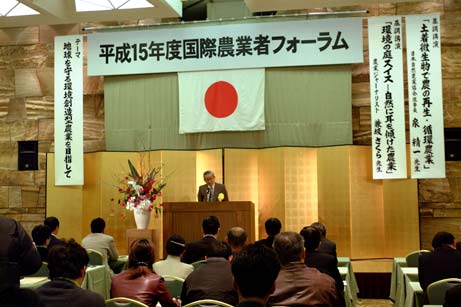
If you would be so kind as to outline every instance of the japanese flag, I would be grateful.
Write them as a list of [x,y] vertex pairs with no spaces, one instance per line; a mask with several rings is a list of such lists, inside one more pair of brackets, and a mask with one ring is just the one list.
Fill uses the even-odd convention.
[[179,91],[179,111],[180,121],[179,134],[187,133],[221,131],[265,130],[264,115],[265,69],[243,69],[237,70],[211,71],[178,73]]

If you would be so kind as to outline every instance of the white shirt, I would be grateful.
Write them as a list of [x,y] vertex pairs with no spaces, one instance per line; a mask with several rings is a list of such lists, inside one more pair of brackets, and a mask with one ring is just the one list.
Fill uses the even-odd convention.
[[168,255],[165,260],[159,261],[153,264],[153,269],[157,274],[161,276],[170,275],[178,277],[185,279],[194,269],[192,265],[181,262],[179,256]]

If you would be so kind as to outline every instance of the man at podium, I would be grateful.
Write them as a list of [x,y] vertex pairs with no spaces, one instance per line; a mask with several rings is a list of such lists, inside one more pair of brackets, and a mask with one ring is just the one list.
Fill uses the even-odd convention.
[[213,171],[209,170],[204,172],[203,177],[206,184],[200,186],[199,188],[197,197],[199,202],[209,202],[224,201],[228,201],[228,195],[225,186],[222,184],[215,182],[215,176]]

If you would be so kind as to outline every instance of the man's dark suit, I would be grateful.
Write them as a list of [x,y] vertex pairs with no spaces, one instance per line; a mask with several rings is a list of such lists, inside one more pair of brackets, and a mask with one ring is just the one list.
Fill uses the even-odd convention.
[[237,293],[233,287],[233,277],[230,264],[225,258],[209,257],[206,262],[191,273],[188,276],[184,282],[181,297],[181,301],[183,305],[202,299],[212,299],[221,301],[234,306],[238,303],[238,297]]
[[48,245],[48,249],[50,249],[54,246],[56,245],[60,245],[64,244],[64,242],[58,238],[53,234],[52,234],[50,238],[50,241]]
[[461,306],[461,284],[454,286],[447,290],[445,297],[445,302],[443,306],[444,307],[457,307]]
[[206,235],[200,240],[191,242],[186,244],[185,251],[181,259],[182,262],[190,264],[200,260],[204,260],[208,253],[210,247],[212,243],[216,242],[216,239],[210,235]]
[[321,243],[318,249],[319,252],[326,253],[331,255],[337,258],[336,247],[336,246],[335,242],[331,241],[324,237],[321,238]]
[[[224,197],[223,201],[229,201],[228,196],[227,190],[223,184],[215,183],[213,189],[211,198],[211,202],[214,202],[218,201],[218,195],[223,192]],[[207,198],[208,194],[207,193],[208,185],[206,184],[201,186],[200,185],[199,190],[197,196],[199,202],[204,202],[208,201]]]
[[339,270],[337,266],[337,259],[331,255],[323,253],[316,251],[312,252],[306,252],[305,264],[309,267],[316,268],[321,272],[326,274],[333,278],[335,281],[338,296],[341,301],[341,306],[345,306],[344,295],[344,285]]
[[422,253],[419,257],[418,275],[420,284],[423,290],[426,291],[428,285],[436,281],[448,278],[461,278],[461,252],[449,246],[442,246],[429,253]]
[[59,307],[63,306],[70,307],[90,306],[95,307],[105,307],[105,302],[103,298],[100,294],[80,288],[70,280],[61,280],[57,279],[49,282],[40,287],[36,291],[45,307]]

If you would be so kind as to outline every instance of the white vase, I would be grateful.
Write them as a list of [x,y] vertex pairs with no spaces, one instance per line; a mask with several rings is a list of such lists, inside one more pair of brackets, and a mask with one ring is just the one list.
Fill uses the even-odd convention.
[[151,213],[149,210],[137,209],[135,209],[134,212],[134,217],[137,228],[138,229],[147,229],[150,219]]

